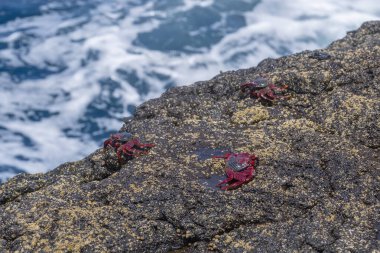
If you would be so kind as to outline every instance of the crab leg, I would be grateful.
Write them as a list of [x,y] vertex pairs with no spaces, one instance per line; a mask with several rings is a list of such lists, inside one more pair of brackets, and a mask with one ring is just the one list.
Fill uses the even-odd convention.
[[140,148],[150,147],[154,147],[156,145],[152,144],[145,144],[139,143],[141,142],[137,139],[134,139],[132,142],[132,144]]
[[291,97],[289,96],[283,96],[277,95],[273,95],[273,99],[287,99]]
[[[288,89],[288,85],[286,85],[282,87],[278,87],[272,84],[269,88],[273,91],[283,91],[287,89]],[[273,99],[279,98],[280,99],[286,99],[290,97],[288,96],[284,96],[278,95],[273,92],[271,93],[271,97],[273,97]]]
[[250,86],[254,86],[255,84],[251,82],[246,82],[248,83],[245,83],[241,85],[240,85],[242,92],[245,92],[247,88],[250,88]]
[[228,190],[236,188],[245,183],[246,182],[243,182],[237,181],[229,185],[225,186],[220,189],[224,190]]
[[253,177],[254,176],[248,176],[246,179],[241,181],[239,180],[228,185],[221,187],[222,190],[228,190],[236,188],[250,181]]
[[261,95],[260,99],[261,98],[267,100],[274,101],[272,100],[279,99],[287,99],[291,96],[284,96],[276,95],[272,92],[273,93],[269,93]]
[[123,160],[123,157],[121,156],[132,156],[130,157],[134,156],[134,154],[130,152],[128,153],[126,149],[123,149],[123,147],[120,147],[117,151],[117,155],[119,162]]
[[269,94],[261,94],[259,98],[266,100],[270,100],[271,101],[275,99],[275,96],[272,95],[268,93]]
[[[226,172],[228,177],[228,179],[224,180],[226,184],[227,183],[233,180],[233,179],[237,181],[227,185],[220,188],[223,190],[227,190],[238,187],[239,186],[250,181],[253,177],[254,168],[255,167],[251,166],[244,171],[239,173],[235,172],[229,171]],[[221,183],[217,185],[218,187]]]
[[221,187],[221,185],[226,184],[233,180],[235,178],[232,178],[228,177],[228,178],[222,181],[215,186],[217,187]]
[[281,87],[278,87],[273,84],[270,84],[269,87],[271,90],[283,91],[287,89],[288,89],[288,85],[285,85]]
[[226,173],[227,179],[226,179],[218,184],[216,185],[219,186],[223,184],[227,184],[231,181],[235,179],[240,180],[235,177],[236,172],[235,174],[232,170],[226,170]]
[[147,150],[135,150],[133,156],[136,156],[137,157],[143,154],[147,154],[150,152]]

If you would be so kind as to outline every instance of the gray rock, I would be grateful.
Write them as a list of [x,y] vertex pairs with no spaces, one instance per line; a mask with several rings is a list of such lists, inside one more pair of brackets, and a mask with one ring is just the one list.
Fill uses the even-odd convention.
[[[131,160],[120,166],[112,150],[99,149],[81,161],[66,163],[45,174],[19,175],[0,186],[0,252],[211,252],[374,252],[379,246],[380,115],[380,22],[366,22],[360,29],[333,43],[325,49],[314,52],[307,51],[277,59],[266,59],[254,68],[222,73],[210,80],[183,87],[171,88],[159,98],[148,101],[137,108],[134,118],[126,121],[122,129],[135,134],[145,142],[157,144],[148,154]],[[255,153],[260,159],[255,178],[238,189],[226,192],[214,187],[218,179],[224,176],[223,160],[212,160],[211,155],[225,149]],[[240,93],[240,84],[264,75],[277,85],[288,85],[291,99],[264,104]]]

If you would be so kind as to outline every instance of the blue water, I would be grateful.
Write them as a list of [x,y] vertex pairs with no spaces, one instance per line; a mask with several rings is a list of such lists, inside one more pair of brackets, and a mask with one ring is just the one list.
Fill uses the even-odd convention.
[[321,0],[316,3],[306,0],[284,1],[276,0],[142,0],[0,0],[0,182],[22,172],[34,173],[48,171],[63,162],[80,159],[100,146],[103,140],[122,126],[122,118],[133,114],[135,107],[148,99],[157,97],[169,87],[190,84],[196,81],[209,79],[221,71],[251,67],[266,57],[277,57],[307,49],[323,48],[333,41],[344,36],[346,31],[358,28],[362,22],[380,18],[380,6],[377,0],[354,1],[346,0],[335,1]]

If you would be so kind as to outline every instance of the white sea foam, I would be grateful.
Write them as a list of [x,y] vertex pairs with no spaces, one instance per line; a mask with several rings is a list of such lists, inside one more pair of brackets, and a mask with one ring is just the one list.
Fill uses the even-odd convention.
[[[51,3],[40,8],[44,11],[43,15],[17,19],[0,27],[0,42],[8,42],[9,48],[0,51],[0,57],[10,67],[31,67],[57,73],[38,78],[32,76],[19,79],[6,73],[0,73],[0,141],[0,165],[11,165],[31,173],[49,170],[63,162],[79,159],[93,151],[102,144],[93,140],[92,135],[101,135],[103,130],[117,130],[122,126],[121,118],[129,115],[128,105],[137,105],[148,99],[160,96],[167,84],[184,85],[197,81],[209,79],[220,71],[254,66],[264,58],[275,57],[307,49],[325,48],[332,41],[344,36],[345,31],[356,29],[363,21],[380,19],[380,6],[377,0],[352,1],[348,0],[333,1],[323,0],[316,2],[301,0],[290,1],[270,0],[261,1],[253,10],[239,11],[231,11],[245,17],[247,25],[227,34],[220,41],[209,46],[188,49],[200,52],[194,53],[152,50],[135,43],[139,33],[152,31],[180,12],[186,12],[195,7],[209,8],[215,1],[187,0],[182,5],[166,10],[155,10],[152,1],[140,6],[126,6],[125,1],[113,0],[99,5],[84,15],[71,17],[67,14],[53,11],[60,3]],[[120,70],[132,72],[149,86],[149,91],[142,92],[120,73]],[[107,111],[108,116],[103,116],[87,114],[89,105],[101,111]],[[31,120],[36,110],[46,111],[52,115],[36,120]],[[98,129],[82,130],[90,120],[99,125]],[[101,81],[109,78],[120,85],[113,88],[111,84],[101,85]],[[8,171],[0,175],[3,180],[13,174]],[[167,80],[157,78],[153,73],[168,76]],[[203,30],[192,31],[192,36],[198,36]],[[122,108],[109,108],[110,104],[115,104]],[[215,27],[221,26],[222,22],[216,22]],[[149,21],[138,22],[143,17]]]

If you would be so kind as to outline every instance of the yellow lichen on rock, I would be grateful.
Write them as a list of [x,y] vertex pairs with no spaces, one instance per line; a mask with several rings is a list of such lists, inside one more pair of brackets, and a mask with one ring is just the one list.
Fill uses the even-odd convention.
[[259,122],[265,120],[269,119],[269,113],[267,109],[265,107],[261,106],[256,106],[254,107],[250,107],[242,110],[238,110],[238,111],[234,113],[231,119],[232,123],[239,124],[254,124]]
[[354,115],[360,115],[365,111],[368,109],[372,109],[376,102],[372,99],[363,96],[352,94],[344,100],[343,101],[342,105],[346,110]]
[[[267,146],[269,142],[273,141],[270,139],[268,135],[266,135],[262,129],[253,130],[249,129],[242,131],[242,134],[243,132],[245,138],[251,142],[252,146],[252,148],[263,146]],[[243,148],[245,148],[244,146]]]
[[275,159],[277,159],[288,152],[290,152],[290,149],[288,144],[279,142],[270,143],[272,144],[268,146],[268,147],[260,149],[255,150],[255,155],[261,158],[260,159],[260,160]]
[[[358,95],[354,94],[345,94],[341,104],[338,104],[336,107],[332,108],[327,107],[324,111],[326,112],[327,116],[325,122],[329,128],[330,126],[336,122],[353,123],[360,123],[360,120],[366,118],[366,114],[370,113],[377,106],[379,106],[379,101],[377,100]],[[326,100],[326,104],[328,104]]]
[[200,123],[201,119],[201,117],[197,115],[191,115],[191,116],[183,120],[183,122],[184,124],[197,125]]
[[293,129],[299,131],[320,131],[323,129],[318,124],[310,120],[303,118],[301,119],[293,119],[285,121],[280,127],[282,128],[289,129]]
[[252,250],[253,248],[249,241],[238,240],[233,246],[235,247],[233,248],[239,248],[243,250],[243,252],[247,252]]

